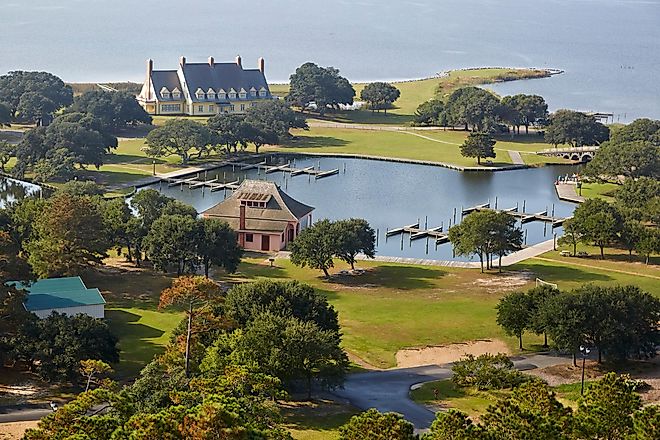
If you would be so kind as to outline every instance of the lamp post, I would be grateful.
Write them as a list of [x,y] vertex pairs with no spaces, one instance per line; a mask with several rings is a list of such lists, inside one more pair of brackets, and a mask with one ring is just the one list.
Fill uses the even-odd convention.
[[579,350],[583,357],[582,369],[581,380],[581,395],[585,394],[584,393],[585,370],[586,357],[587,357],[591,350],[587,347],[583,346],[580,346]]
[[156,173],[156,161],[155,158],[152,162],[153,168],[153,174],[155,177]]

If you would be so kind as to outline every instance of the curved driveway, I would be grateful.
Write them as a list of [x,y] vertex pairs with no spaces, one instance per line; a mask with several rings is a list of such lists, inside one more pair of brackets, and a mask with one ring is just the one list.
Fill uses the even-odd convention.
[[[427,429],[435,418],[435,414],[427,408],[412,401],[409,396],[411,386],[420,383],[451,378],[451,365],[432,365],[419,367],[384,370],[353,374],[348,376],[344,384],[344,389],[335,390],[334,394],[349,401],[355,406],[364,410],[371,408],[375,408],[382,412],[395,412],[401,414],[418,429]],[[517,369],[526,370],[561,364],[572,363],[572,358],[538,354],[513,359]]]

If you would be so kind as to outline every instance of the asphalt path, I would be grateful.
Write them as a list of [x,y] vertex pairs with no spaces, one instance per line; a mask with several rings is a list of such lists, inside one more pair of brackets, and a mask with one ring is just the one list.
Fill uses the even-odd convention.
[[30,404],[6,406],[0,406],[0,423],[15,422],[30,421],[39,420],[52,412],[48,404],[44,403],[45,404]]
[[[347,400],[353,405],[363,410],[374,408],[382,412],[395,412],[401,414],[419,430],[428,429],[435,417],[434,413],[425,407],[414,402],[409,396],[410,388],[415,384],[451,378],[451,365],[431,365],[411,368],[397,368],[388,370],[374,371],[349,375],[344,384],[344,388],[336,390],[334,394],[343,399]],[[572,362],[571,358],[548,355],[534,355],[525,357],[513,358],[515,367],[520,370],[527,370]]]

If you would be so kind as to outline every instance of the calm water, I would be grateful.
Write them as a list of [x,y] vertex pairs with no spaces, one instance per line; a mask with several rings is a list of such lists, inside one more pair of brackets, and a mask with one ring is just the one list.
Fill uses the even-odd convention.
[[[374,229],[379,229],[378,251],[380,255],[441,259],[452,259],[451,244],[439,245],[436,251],[433,240],[426,254],[426,240],[413,241],[411,246],[406,237],[403,250],[399,236],[385,240],[385,230],[414,223],[421,219],[422,227],[427,217],[429,228],[453,223],[453,212],[456,207],[459,222],[461,208],[484,203],[497,197],[500,209],[526,204],[526,212],[537,212],[554,207],[556,216],[569,216],[575,205],[557,200],[553,184],[557,175],[573,171],[570,167],[551,167],[492,173],[464,173],[437,167],[355,159],[322,158],[320,162],[321,169],[326,170],[345,167],[347,172],[315,181],[306,176],[286,177],[281,173],[258,175],[256,170],[232,173],[230,167],[208,172],[209,179],[218,175],[220,179],[266,178],[279,184],[293,197],[316,208],[313,214],[315,221],[322,218],[337,219],[358,217],[367,219]],[[222,191],[213,192],[155,184],[151,187],[191,205],[201,212],[223,200],[226,194]],[[552,230],[548,225],[545,237],[543,223],[530,223],[523,226],[527,231],[527,243],[532,244],[552,238]],[[319,165],[318,159],[297,158],[296,167]]]
[[551,109],[567,107],[576,109],[614,112],[622,122],[639,116],[660,117],[660,0],[548,0],[543,2],[523,0],[403,0],[384,2],[375,0],[312,2],[305,0],[262,1],[190,0],[184,3],[164,0],[0,0],[0,72],[17,69],[40,69],[52,71],[69,81],[143,80],[144,59],[154,57],[157,68],[173,68],[179,55],[185,54],[189,60],[205,60],[211,53],[218,60],[231,60],[239,52],[247,65],[255,65],[258,56],[265,56],[268,80],[284,81],[299,64],[309,60],[338,67],[352,80],[400,79],[430,76],[447,69],[482,66],[552,67],[565,70],[567,74],[550,79],[505,85],[494,89],[504,94],[525,91],[539,92],[548,99]]

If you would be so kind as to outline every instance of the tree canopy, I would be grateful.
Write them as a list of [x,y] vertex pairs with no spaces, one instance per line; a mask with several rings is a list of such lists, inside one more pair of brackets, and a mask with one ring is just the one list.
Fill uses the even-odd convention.
[[0,102],[4,103],[9,106],[13,119],[41,124],[46,117],[50,117],[54,112],[73,103],[73,93],[72,88],[64,83],[60,78],[47,72],[14,71],[0,77]]
[[490,92],[477,87],[464,87],[458,89],[451,94],[446,102],[446,109],[448,122],[452,125],[464,125],[467,131],[470,127],[475,131],[482,132],[491,130],[497,122],[501,111],[501,106],[499,98]]
[[151,124],[152,118],[138,103],[134,96],[125,92],[108,92],[100,90],[92,90],[84,93],[74,98],[70,111],[84,113],[88,113],[100,120],[104,127],[110,130],[115,130],[129,124]]
[[366,85],[360,93],[360,99],[366,102],[372,111],[378,110],[384,110],[387,114],[387,109],[391,107],[394,102],[400,97],[400,91],[394,86],[388,83],[382,82],[374,82]]
[[220,143],[217,135],[207,127],[197,122],[185,119],[174,119],[168,121],[163,125],[152,130],[147,136],[144,150],[149,156],[158,157],[172,155],[180,156],[182,164],[187,164],[190,159],[203,157],[211,152],[214,146]]
[[290,89],[286,99],[290,103],[304,110],[310,108],[310,104],[314,103],[316,111],[323,115],[329,108],[338,108],[339,104],[352,105],[355,94],[355,90],[347,79],[339,75],[339,70],[332,67],[321,67],[313,63],[309,62],[297,68],[295,72],[290,77]]
[[373,408],[354,416],[344,425],[340,429],[339,440],[414,440],[418,437],[414,434],[414,426],[403,418],[400,414],[390,412],[386,413],[382,413]]
[[512,125],[519,127],[519,125],[524,125],[527,133],[529,132],[529,126],[544,120],[548,117],[548,106],[543,97],[536,95],[516,94],[518,95],[507,96],[502,99],[502,105],[513,110],[516,116],[511,122],[515,122]]
[[460,148],[461,154],[465,157],[477,157],[477,164],[481,164],[481,158],[495,158],[496,154],[494,148],[496,142],[494,138],[487,133],[481,132],[471,132]]
[[616,178],[616,176],[621,175],[634,179],[640,177],[650,177],[656,179],[660,178],[660,144],[654,144],[648,141],[643,141],[638,140],[629,142],[617,143],[612,141],[603,143],[596,154],[585,170],[585,174],[595,177]]
[[566,110],[559,110],[549,117],[549,124],[545,132],[545,141],[556,146],[560,144],[567,144],[573,147],[577,147],[599,145],[609,139],[609,128],[597,121],[594,117],[581,112]]

